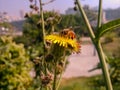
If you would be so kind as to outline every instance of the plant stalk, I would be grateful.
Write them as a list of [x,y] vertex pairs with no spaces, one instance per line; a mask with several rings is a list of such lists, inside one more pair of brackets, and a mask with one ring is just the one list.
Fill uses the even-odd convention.
[[90,36],[92,40],[93,41],[94,41],[95,35],[89,22],[89,20],[88,20],[86,15],[80,3],[79,4],[79,0],[75,0],[77,4],[78,8],[81,13],[82,18],[83,18],[88,30],[90,34]]
[[[89,22],[87,17],[80,3],[79,4],[79,0],[75,0],[77,4],[79,11],[80,11],[83,18],[88,29],[90,36],[90,37],[96,48],[100,61],[102,66],[102,70],[106,85],[106,90],[113,90],[112,85],[109,74],[107,66],[104,55],[103,50],[102,48],[99,40],[96,40],[95,35],[92,28],[91,27],[90,22]],[[102,9],[102,1],[100,1],[99,12],[98,13],[100,14],[97,14],[101,16],[98,17],[98,26],[101,26],[101,17],[102,13],[101,15]]]
[[[97,49],[100,61],[101,64],[104,77],[106,84],[105,82],[106,86],[106,89],[109,90],[113,90],[112,84],[111,81],[110,76],[107,65],[105,56],[103,50],[102,45],[101,47],[100,39],[98,39],[97,43],[94,45],[96,45],[96,49]],[[102,20],[101,22],[102,18],[102,0],[99,0],[99,6],[98,17],[97,30],[100,26],[101,28]]]
[[40,12],[42,23],[42,27],[43,39],[44,47],[46,45],[45,40],[45,29],[44,18],[42,5],[42,0],[39,0],[40,4]]
[[55,60],[55,64],[54,73],[54,78],[53,85],[53,89],[51,90],[57,90],[56,87],[57,75],[57,69],[56,65],[57,67],[57,62]]
[[[42,24],[42,28],[43,40],[43,47],[44,51],[43,56],[43,60],[45,68],[45,76],[47,73],[47,68],[45,60],[45,51],[46,47],[45,36],[45,29],[44,18],[42,5],[42,0],[39,0],[40,6],[40,13]],[[46,90],[48,90],[48,87],[46,87]]]
[[102,0],[99,0],[99,4],[98,17],[97,28],[101,27],[102,21],[101,22],[102,18]]
[[61,71],[60,75],[57,85],[56,90],[58,90],[58,89],[60,85],[60,83],[62,79],[62,77],[66,63],[67,59],[66,61],[66,55],[64,50],[63,59],[64,63],[62,73]]
[[97,45],[96,46],[96,47],[100,61],[102,69],[103,74],[105,81],[106,86],[106,90],[113,90],[113,89],[110,77],[107,65],[105,58],[105,56],[101,45],[100,40]]
[[45,51],[46,47],[45,36],[45,29],[44,18],[42,5],[42,0],[39,0],[40,6],[40,12],[42,23],[42,28],[43,40],[43,47],[44,51],[43,56],[43,60],[45,68],[45,74],[47,74],[47,70],[46,69],[47,67],[45,61]]

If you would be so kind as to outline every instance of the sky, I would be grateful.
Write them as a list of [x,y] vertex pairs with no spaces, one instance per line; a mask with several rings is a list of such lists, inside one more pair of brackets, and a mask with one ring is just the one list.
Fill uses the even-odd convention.
[[[24,10],[26,12],[30,11],[29,4],[30,6],[30,4],[29,0],[0,0],[0,12],[4,12],[4,11],[8,13],[9,15],[16,16],[20,16],[20,10]],[[74,7],[74,0],[55,0],[54,2],[44,6],[43,9],[46,10],[52,10],[59,11],[61,13],[65,13],[65,9],[66,10],[70,7]],[[103,0],[103,7],[104,9],[111,8],[113,9],[116,8],[120,7],[120,0]],[[88,5],[92,7],[97,7],[98,5],[99,0],[80,0],[82,5]],[[41,1],[47,2],[50,0],[43,0]],[[38,1],[40,0],[36,0]]]

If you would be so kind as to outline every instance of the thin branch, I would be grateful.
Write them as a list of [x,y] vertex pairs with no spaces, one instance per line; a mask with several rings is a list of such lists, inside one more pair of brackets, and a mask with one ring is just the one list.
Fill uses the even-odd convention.
[[102,23],[101,24],[102,14],[102,0],[99,0],[99,4],[98,17],[97,28],[99,28],[100,27]]
[[85,12],[82,7],[78,0],[75,0],[77,4],[78,8],[81,13],[81,15],[84,20],[90,34],[90,36],[92,40],[93,41],[95,37],[95,35],[89,21],[86,14],[85,13]]

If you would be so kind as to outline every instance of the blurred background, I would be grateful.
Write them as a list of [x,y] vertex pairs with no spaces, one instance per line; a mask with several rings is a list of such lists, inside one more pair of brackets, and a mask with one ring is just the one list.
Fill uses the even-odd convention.
[[[6,75],[5,80],[2,76],[4,83],[0,80],[0,90],[38,90],[39,82],[36,78],[36,81],[35,79],[33,84],[31,86],[31,78],[27,78],[28,71],[32,77],[35,77],[34,69],[36,68],[34,64],[34,58],[41,55],[42,53],[42,48],[44,47],[39,47],[40,40],[41,36],[39,34],[41,33],[36,25],[39,21],[38,16],[34,15],[29,18],[30,13],[35,14],[37,14],[30,8],[31,2],[28,0],[0,0],[0,36],[3,36],[8,35],[14,37],[13,40],[16,44],[23,44],[23,46],[17,45],[19,46],[15,46],[10,42],[12,42],[10,38],[8,39],[4,39],[10,41],[9,44],[4,44],[7,46],[9,45],[11,49],[7,48],[7,49],[8,50],[4,49],[4,45],[2,41],[3,39],[0,40],[0,49],[4,51],[4,53],[1,51],[0,62],[0,70],[1,76]],[[61,86],[59,90],[105,90],[103,78],[102,79],[101,65],[100,65],[97,53],[89,37],[86,26],[85,26],[80,14],[74,7],[74,0],[52,0],[54,1],[50,3],[43,6],[43,10],[49,13],[45,13],[50,17],[55,15],[57,19],[62,18],[60,22],[55,26],[55,30],[56,32],[62,30],[60,29],[69,28],[74,28],[74,32],[75,32],[81,44],[81,53],[77,54],[71,54],[68,58],[68,63],[66,67],[65,71],[63,74],[63,78]],[[107,62],[110,69],[110,73],[113,85],[114,85],[114,90],[120,90],[120,35],[120,28],[118,28],[113,31],[105,35],[102,39],[102,44],[105,52],[109,59]],[[120,0],[104,0],[103,2],[102,23],[106,23],[112,20],[119,19],[120,19]],[[98,6],[99,0],[81,0],[81,3],[87,15],[93,29],[96,28],[97,22]],[[17,68],[13,66],[15,65],[12,60],[8,61],[7,60],[5,65],[3,65],[4,58],[8,58],[7,50],[14,51],[18,53],[23,53],[18,56],[17,57],[15,52],[15,57],[21,61],[19,62],[16,61],[19,66],[18,68],[19,70],[17,72]],[[19,72],[20,73],[21,71],[25,72],[20,74],[22,76],[14,76],[13,72],[15,73]],[[25,59],[28,57],[24,54],[26,51],[29,56],[30,61]],[[15,89],[19,83],[19,80],[22,84],[18,87],[20,87],[19,89]],[[52,27],[46,25],[45,29],[46,27],[48,30]],[[28,62],[31,64],[24,65],[22,64],[26,62]],[[24,77],[17,81],[17,77]],[[48,0],[43,0],[43,3],[50,1]],[[37,1],[36,5],[40,8],[39,6],[39,2]],[[59,13],[58,17],[55,12]],[[25,49],[22,51],[18,50],[20,49]],[[24,58],[23,62],[21,58]],[[19,68],[24,67],[23,69]],[[26,82],[23,81],[26,79]],[[28,15],[27,17],[26,19],[26,15]],[[24,84],[27,83],[27,85]]]

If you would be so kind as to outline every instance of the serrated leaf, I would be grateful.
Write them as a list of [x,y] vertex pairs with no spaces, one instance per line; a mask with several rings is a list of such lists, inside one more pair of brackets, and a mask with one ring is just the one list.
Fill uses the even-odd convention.
[[102,25],[99,29],[98,27],[98,32],[96,36],[99,38],[103,36],[106,32],[113,30],[119,27],[120,27],[120,19],[115,19],[117,20],[114,20]]

